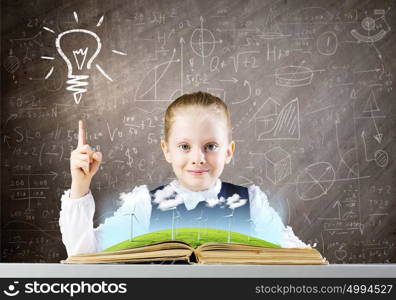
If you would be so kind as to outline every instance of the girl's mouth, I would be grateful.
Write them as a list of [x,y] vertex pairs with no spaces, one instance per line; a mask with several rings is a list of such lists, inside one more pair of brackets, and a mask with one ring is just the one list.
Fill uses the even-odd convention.
[[189,170],[187,171],[193,175],[201,175],[208,172],[208,170]]

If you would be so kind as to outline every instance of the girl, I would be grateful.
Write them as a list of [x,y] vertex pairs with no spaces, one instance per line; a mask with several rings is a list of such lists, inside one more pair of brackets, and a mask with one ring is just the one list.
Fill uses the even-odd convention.
[[138,186],[128,193],[121,193],[122,204],[112,217],[108,218],[98,228],[93,228],[94,200],[89,188],[92,178],[97,171],[102,160],[102,154],[94,151],[86,144],[85,131],[82,121],[79,122],[79,136],[77,148],[71,153],[70,164],[72,179],[71,190],[66,190],[61,199],[62,203],[59,222],[63,241],[69,256],[80,253],[97,252],[134,236],[154,230],[177,227],[201,227],[226,229],[256,236],[285,247],[309,247],[296,237],[289,226],[285,227],[277,213],[270,207],[265,193],[257,186],[244,187],[221,181],[220,177],[226,164],[230,163],[235,149],[235,144],[231,136],[231,121],[227,106],[221,99],[203,92],[182,95],[170,104],[165,113],[164,140],[161,140],[161,146],[167,162],[172,166],[176,179],[168,184],[149,191],[146,185]]

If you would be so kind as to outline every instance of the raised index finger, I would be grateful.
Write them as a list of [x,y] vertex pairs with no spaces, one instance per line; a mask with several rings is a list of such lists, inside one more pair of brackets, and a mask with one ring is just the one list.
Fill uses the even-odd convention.
[[86,143],[85,126],[83,121],[81,120],[79,120],[79,127],[78,142],[78,146],[81,146],[86,144]]

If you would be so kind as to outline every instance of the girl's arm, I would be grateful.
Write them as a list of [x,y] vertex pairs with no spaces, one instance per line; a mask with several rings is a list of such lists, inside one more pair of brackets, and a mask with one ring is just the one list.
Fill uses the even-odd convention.
[[[151,212],[151,199],[149,191],[145,185],[135,187],[130,193],[121,193],[120,196],[124,203],[115,211],[113,216],[107,218],[104,223],[95,228],[93,226],[93,218],[95,210],[95,203],[91,192],[81,198],[75,199],[70,199],[69,190],[62,195],[61,201],[62,203],[59,222],[62,235],[62,240],[66,248],[68,256],[76,254],[96,252],[102,251],[107,248],[117,243],[130,239],[133,231],[133,237],[148,232],[149,228]],[[133,219],[133,227],[131,222]]]
[[98,170],[102,159],[102,154],[99,152],[93,152],[91,148],[86,142],[86,135],[84,122],[80,120],[79,123],[78,144],[76,149],[71,152],[70,161],[70,168],[72,180],[71,189],[65,192],[61,199],[61,209],[59,222],[62,235],[62,240],[66,247],[68,255],[87,252],[96,252],[97,248],[97,244],[95,236],[93,232],[93,217],[95,210],[95,203],[89,188],[93,177]]
[[93,227],[93,217],[95,210],[95,203],[92,195],[90,191],[84,196],[79,198],[73,199],[70,198],[70,190],[68,190],[61,196],[61,208],[59,221],[60,229],[62,236],[62,240],[66,248],[68,256],[84,253],[97,252],[98,248],[97,241]]

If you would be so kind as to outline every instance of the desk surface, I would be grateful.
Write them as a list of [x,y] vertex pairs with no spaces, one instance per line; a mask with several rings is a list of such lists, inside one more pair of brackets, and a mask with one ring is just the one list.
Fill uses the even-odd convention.
[[67,264],[43,264],[21,263],[0,263],[0,277],[17,278],[38,278],[42,277],[61,278],[165,278],[217,278],[325,278],[396,278],[396,264],[338,264],[314,266],[314,265],[295,266],[287,265],[255,265],[251,266],[245,265],[154,265],[108,264],[104,265],[96,264],[75,265]]

